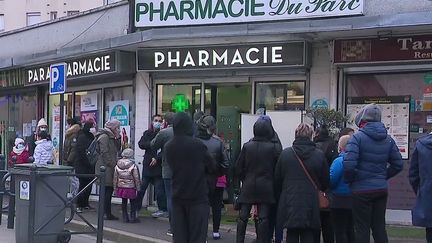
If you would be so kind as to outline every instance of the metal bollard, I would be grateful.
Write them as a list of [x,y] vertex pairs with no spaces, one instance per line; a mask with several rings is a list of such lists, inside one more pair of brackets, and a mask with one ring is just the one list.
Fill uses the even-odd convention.
[[[8,217],[8,221],[7,228],[10,229],[14,229],[15,217],[15,197],[9,195]],[[10,190],[11,194],[15,194],[15,177],[12,173],[10,181]],[[15,166],[17,159],[16,155],[11,158],[13,165],[14,166]]]
[[[0,183],[0,225],[2,224],[3,206],[3,197],[5,189],[5,187],[3,183]],[[5,156],[2,154],[0,154],[0,176],[1,180],[5,175],[6,173],[5,166]]]
[[98,211],[98,218],[97,237],[97,243],[102,243],[103,241],[103,233],[104,221],[103,216],[104,218],[104,213],[105,207],[104,209],[105,202],[104,204],[105,196],[105,180],[106,172],[105,174],[106,169],[103,165],[100,168],[99,180],[100,186],[99,196]]

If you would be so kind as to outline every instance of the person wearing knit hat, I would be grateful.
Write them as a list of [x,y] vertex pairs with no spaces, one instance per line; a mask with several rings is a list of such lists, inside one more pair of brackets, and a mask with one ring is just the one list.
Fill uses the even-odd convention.
[[[29,163],[28,162],[29,155],[28,148],[25,144],[25,141],[21,138],[16,138],[14,144],[15,145],[9,155],[9,158],[8,163],[10,169],[15,164]],[[15,155],[16,161],[13,161],[12,159]]]
[[[132,205],[133,200],[137,197],[137,191],[141,183],[138,168],[133,158],[134,157],[134,153],[132,149],[126,147],[121,154],[122,158],[117,163],[116,167],[115,167],[113,183],[115,193],[117,197],[122,198],[122,210],[123,222],[127,223],[131,222],[132,223],[139,222],[139,221]],[[132,202],[131,203],[131,214],[129,219],[127,207],[128,201]]]
[[381,122],[381,114],[382,114],[381,110],[378,105],[377,105],[373,103],[365,106],[362,109],[356,116],[354,121],[356,125],[360,128],[366,123],[369,122]]
[[120,121],[114,119],[105,123],[104,128],[99,129],[95,137],[97,138],[99,149],[99,153],[98,160],[95,167],[96,173],[99,173],[99,169],[101,166],[105,166],[105,184],[106,188],[105,195],[105,212],[104,212],[106,220],[117,220],[118,218],[112,214],[111,209],[111,203],[112,195],[114,190],[113,185],[114,168],[116,165],[120,147],[119,138],[120,140]]
[[388,133],[387,129],[381,121],[381,109],[375,104],[368,104],[355,116],[355,123],[360,129],[353,134],[347,145],[343,163],[344,177],[346,182],[350,184],[350,188],[353,194],[353,216],[356,242],[370,243],[370,229],[376,242],[380,242],[387,243],[388,239],[385,226],[385,216],[388,191],[388,184],[387,180],[397,175],[403,168],[403,161],[399,150],[394,140]]
[[[38,121],[36,129],[33,135],[33,136],[30,137],[28,143],[28,149],[30,156],[33,156],[36,145],[37,138],[37,134],[41,131],[46,131],[48,134],[48,125],[45,119],[43,118],[42,118]],[[51,137],[49,134],[47,140],[51,141]]]

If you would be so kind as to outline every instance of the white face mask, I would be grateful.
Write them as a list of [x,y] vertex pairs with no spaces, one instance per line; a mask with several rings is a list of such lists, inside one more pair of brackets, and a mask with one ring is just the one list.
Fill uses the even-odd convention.
[[91,129],[90,127],[90,132],[93,134],[97,133],[96,132],[96,128],[92,127]]

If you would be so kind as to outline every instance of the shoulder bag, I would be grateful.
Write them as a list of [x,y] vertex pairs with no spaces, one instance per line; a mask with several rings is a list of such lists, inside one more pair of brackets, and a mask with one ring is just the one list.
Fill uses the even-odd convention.
[[320,190],[315,182],[310,175],[305,166],[303,162],[299,157],[295,151],[294,148],[292,148],[293,152],[303,169],[306,175],[315,188],[318,192],[319,206],[320,209],[328,209],[329,207],[329,202],[328,195],[324,192]]

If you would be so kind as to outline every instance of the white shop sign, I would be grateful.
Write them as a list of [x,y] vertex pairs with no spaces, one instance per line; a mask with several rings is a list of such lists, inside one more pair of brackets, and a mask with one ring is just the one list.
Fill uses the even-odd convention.
[[315,18],[362,15],[364,10],[364,0],[135,0],[135,27],[151,27],[170,26],[239,23],[267,21],[286,20],[310,18]]

